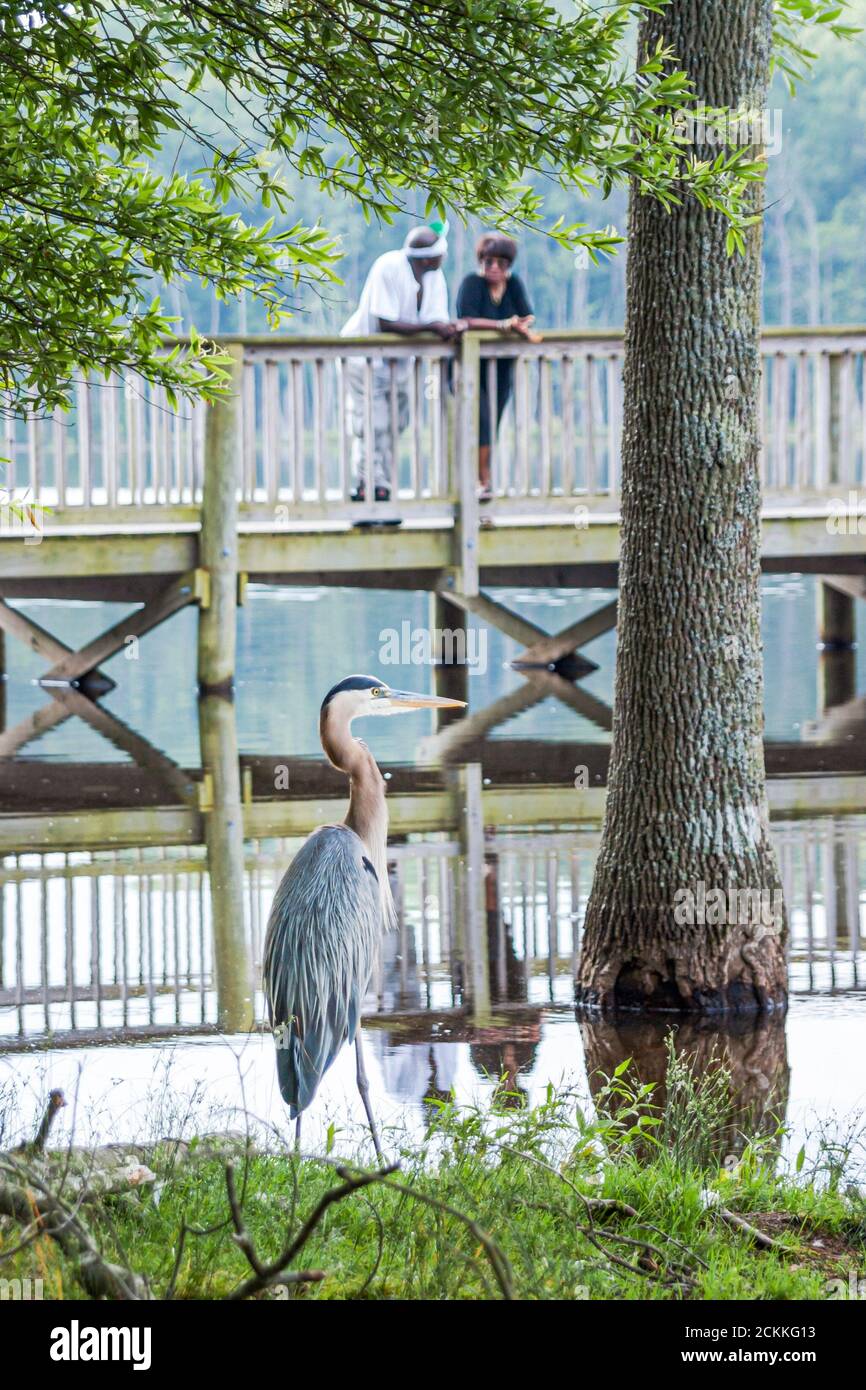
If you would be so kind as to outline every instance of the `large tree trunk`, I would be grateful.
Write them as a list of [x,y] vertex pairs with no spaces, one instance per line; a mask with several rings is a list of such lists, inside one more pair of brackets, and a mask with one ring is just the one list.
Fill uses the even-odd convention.
[[[613,743],[604,831],[587,916],[577,983],[578,1002],[592,1006],[713,1012],[765,1010],[785,1004],[784,909],[769,831],[762,751],[762,659],[759,601],[760,514],[759,431],[760,228],[752,228],[745,256],[725,254],[726,222],[691,199],[672,212],[631,190],[627,297],[619,621]],[[659,38],[669,41],[695,84],[695,97],[715,107],[765,109],[771,30],[771,0],[674,0],[659,14],[646,14],[639,31],[641,51],[653,50]],[[770,890],[763,922],[752,898],[701,911],[701,893]],[[682,921],[688,912],[687,891],[695,895],[694,922]]]

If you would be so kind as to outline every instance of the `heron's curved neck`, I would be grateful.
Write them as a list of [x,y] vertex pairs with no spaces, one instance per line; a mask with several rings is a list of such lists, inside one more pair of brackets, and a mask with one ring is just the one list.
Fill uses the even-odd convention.
[[330,713],[327,707],[320,720],[320,735],[323,748],[332,765],[350,777],[350,800],[345,822],[359,837],[367,848],[378,874],[384,863],[388,826],[384,780],[373,756],[363,743],[353,737],[345,720]]

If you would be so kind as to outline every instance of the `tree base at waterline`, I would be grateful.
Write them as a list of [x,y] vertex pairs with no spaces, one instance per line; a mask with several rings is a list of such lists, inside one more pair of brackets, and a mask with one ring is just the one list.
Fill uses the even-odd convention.
[[711,939],[707,934],[691,941],[664,938],[647,933],[644,943],[636,939],[618,941],[615,946],[597,932],[584,949],[575,987],[575,1002],[580,1009],[606,1013],[622,1012],[739,1015],[784,1011],[787,1005],[786,973],[783,936],[777,931],[751,925],[729,928],[722,939]]

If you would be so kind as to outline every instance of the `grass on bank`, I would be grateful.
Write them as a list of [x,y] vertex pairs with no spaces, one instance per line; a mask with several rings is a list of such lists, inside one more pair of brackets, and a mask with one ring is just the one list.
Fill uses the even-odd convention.
[[[729,1078],[721,1062],[697,1077],[671,1053],[663,1108],[654,1107],[651,1088],[631,1082],[623,1067],[595,1096],[591,1110],[573,1092],[549,1090],[544,1103],[530,1110],[511,1108],[516,1098],[501,1093],[492,1110],[434,1103],[424,1151],[387,1134],[388,1159],[400,1168],[328,1205],[285,1272],[309,1271],[314,1280],[257,1288],[252,1266],[272,1261],[342,1180],[334,1159],[248,1152],[242,1143],[231,1156],[236,1204],[233,1222],[224,1156],[208,1142],[190,1142],[180,1163],[177,1148],[148,1149],[146,1159],[157,1180],[111,1196],[82,1197],[58,1168],[62,1155],[51,1158],[52,1186],[86,1228],[104,1259],[143,1276],[153,1297],[222,1299],[241,1292],[260,1298],[389,1299],[821,1299],[847,1296],[851,1277],[866,1270],[866,1197],[845,1179],[846,1155],[825,1146],[816,1163],[787,1175],[777,1171],[781,1129],[764,1118],[762,1136],[734,1132],[729,1118]],[[42,1278],[44,1298],[81,1297],[80,1271],[54,1240],[0,1216],[0,1280]],[[0,1156],[0,1181],[9,1181],[21,1157]]]

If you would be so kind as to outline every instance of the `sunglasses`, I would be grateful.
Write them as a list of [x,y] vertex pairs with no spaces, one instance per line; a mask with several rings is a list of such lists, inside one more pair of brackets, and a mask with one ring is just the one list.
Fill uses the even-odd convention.
[[491,265],[497,265],[503,269],[507,269],[510,264],[510,262],[506,256],[486,255],[481,258],[481,262],[485,267]]

